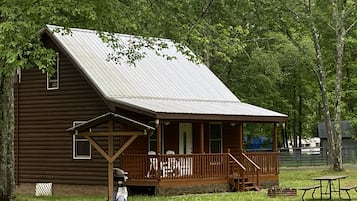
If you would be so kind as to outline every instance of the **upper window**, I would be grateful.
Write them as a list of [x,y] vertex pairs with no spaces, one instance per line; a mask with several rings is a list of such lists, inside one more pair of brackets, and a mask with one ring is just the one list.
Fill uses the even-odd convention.
[[222,153],[222,127],[221,123],[210,123],[209,128],[209,143],[210,153]]
[[[85,137],[77,135],[73,135],[73,159],[91,159],[91,146],[89,141]],[[78,124],[83,123],[83,121],[75,121],[74,123],[73,121],[73,126],[80,125]]]
[[55,65],[56,65],[54,69],[54,73],[51,75],[47,73],[47,90],[51,90],[58,89],[59,87],[59,53],[56,53],[56,58]]

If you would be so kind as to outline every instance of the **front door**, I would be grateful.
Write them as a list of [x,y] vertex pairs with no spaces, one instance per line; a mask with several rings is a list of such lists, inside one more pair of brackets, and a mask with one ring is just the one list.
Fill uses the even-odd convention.
[[190,123],[180,123],[179,126],[179,154],[192,154],[192,124]]

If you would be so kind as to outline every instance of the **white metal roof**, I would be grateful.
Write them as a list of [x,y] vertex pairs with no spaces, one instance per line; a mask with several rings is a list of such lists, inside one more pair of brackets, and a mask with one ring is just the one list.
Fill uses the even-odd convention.
[[[163,50],[165,54],[176,57],[176,59],[169,60],[156,54],[153,50],[145,49],[146,57],[137,61],[135,66],[129,64],[125,62],[116,63],[113,61],[108,61],[108,55],[114,51],[105,43],[101,40],[96,31],[81,29],[71,29],[71,34],[64,34],[52,31],[60,27],[49,25],[45,25],[52,36],[59,44],[67,52],[82,71],[97,88],[106,99],[119,103],[133,106],[148,111],[159,113],[177,113],[200,114],[263,116],[282,117],[286,117],[286,115],[262,108],[243,103],[212,73],[209,68],[204,65],[191,62],[186,56],[179,52],[171,41],[165,40],[168,44],[169,48]],[[124,44],[135,38],[133,36],[117,34],[117,36]]]

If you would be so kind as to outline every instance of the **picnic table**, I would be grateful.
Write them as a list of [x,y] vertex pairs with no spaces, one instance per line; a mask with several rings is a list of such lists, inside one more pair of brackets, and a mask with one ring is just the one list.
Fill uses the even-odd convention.
[[[336,192],[337,193],[339,194],[339,198],[341,199],[341,189],[340,180],[343,179],[347,178],[347,176],[345,175],[337,175],[339,176],[333,175],[328,175],[326,176],[322,176],[313,178],[313,180],[316,180],[320,182],[320,188],[321,186],[320,195],[320,200],[322,200],[323,193],[329,195],[329,200],[332,200],[332,193]],[[325,192],[323,192],[323,182],[327,182],[325,190]],[[334,185],[334,181],[337,181],[337,186]]]

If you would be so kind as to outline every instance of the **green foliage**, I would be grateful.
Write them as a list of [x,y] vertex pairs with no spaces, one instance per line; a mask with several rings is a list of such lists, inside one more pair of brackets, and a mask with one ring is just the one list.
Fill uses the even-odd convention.
[[46,23],[55,24],[61,24],[64,26],[79,24],[86,21],[91,21],[95,19],[95,12],[94,7],[86,1],[54,1],[50,0],[34,1],[23,1],[3,0],[0,6],[1,19],[0,24],[0,55],[2,55],[0,59],[1,69],[0,73],[7,75],[12,74],[18,68],[27,68],[35,66],[42,70],[43,72],[52,70],[51,67],[54,61],[55,56],[53,51],[44,48],[40,40],[39,33],[40,29],[43,28]]

